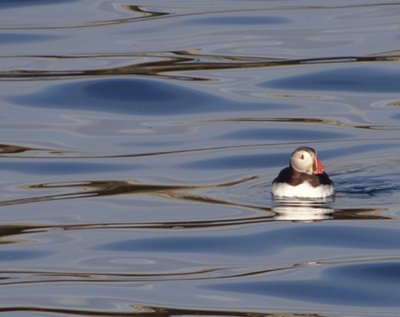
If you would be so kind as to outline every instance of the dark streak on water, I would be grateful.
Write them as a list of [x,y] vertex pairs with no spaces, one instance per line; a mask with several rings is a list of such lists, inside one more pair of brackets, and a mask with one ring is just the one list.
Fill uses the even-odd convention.
[[[400,297],[399,289],[400,145],[399,129],[400,105],[398,30],[399,5],[395,2],[377,3],[371,1],[338,3],[263,1],[225,1],[190,3],[177,0],[145,3],[88,0],[34,1],[1,1],[0,60],[1,197],[0,202],[0,313],[22,316],[288,316],[398,316]],[[271,181],[287,163],[294,148],[305,145],[313,147],[338,189],[334,200],[274,200],[271,195]]]

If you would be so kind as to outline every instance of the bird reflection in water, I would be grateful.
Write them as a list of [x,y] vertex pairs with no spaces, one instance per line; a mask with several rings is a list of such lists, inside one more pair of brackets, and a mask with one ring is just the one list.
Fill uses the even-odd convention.
[[297,199],[293,198],[289,199],[274,199],[280,204],[271,208],[272,211],[275,215],[273,220],[282,220],[298,222],[316,222],[333,219],[334,209],[329,205],[334,201],[334,197],[327,197],[329,198],[315,199]]

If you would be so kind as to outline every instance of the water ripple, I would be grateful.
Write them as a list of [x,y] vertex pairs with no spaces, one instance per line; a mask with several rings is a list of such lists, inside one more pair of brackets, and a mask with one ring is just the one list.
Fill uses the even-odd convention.
[[[212,81],[216,78],[196,77],[191,77],[180,74],[176,76],[172,73],[181,72],[212,70],[265,68],[272,67],[282,67],[302,65],[322,65],[336,63],[344,64],[349,63],[353,64],[358,62],[362,63],[369,62],[374,62],[378,63],[398,61],[400,55],[361,57],[341,57],[321,58],[290,60],[281,60],[274,58],[238,56],[203,55],[193,51],[179,51],[177,52],[147,52],[133,53],[128,55],[114,54],[71,56],[64,55],[60,56],[28,56],[20,55],[17,60],[15,56],[11,60],[19,62],[15,70],[0,71],[0,78],[6,79],[8,78],[23,79],[36,78],[49,79],[53,77],[111,76],[120,75],[133,75],[160,76],[183,80],[204,81]],[[93,61],[98,60],[113,60],[114,64],[119,58],[123,62],[127,59],[138,58],[139,62],[131,63],[116,67],[108,68],[84,69],[81,68],[65,70],[61,70],[64,64],[78,64],[89,59]],[[55,61],[59,66],[60,70],[21,69],[19,65],[24,62],[20,59],[33,60]],[[321,74],[312,74],[307,77],[323,76],[326,73],[327,77],[331,76],[332,71],[328,71]],[[142,61],[143,57],[156,59],[155,61],[147,62]],[[276,81],[264,83],[270,87],[274,87]],[[290,79],[295,83],[304,81],[301,76],[301,80],[297,80],[296,78]],[[336,76],[342,76],[344,71],[335,72]],[[391,73],[380,71],[385,78]],[[2,56],[0,59],[10,59],[12,57]],[[306,87],[315,87],[311,83],[307,83]],[[388,82],[393,83],[393,79],[388,78]],[[340,87],[345,88],[345,81]],[[353,82],[357,82],[356,78],[352,78]],[[373,72],[379,72],[379,68]],[[364,71],[361,67],[360,71]],[[282,78],[279,83],[283,81]]]
[[[137,4],[123,0],[0,1],[2,20],[0,36],[1,171],[0,196],[0,313],[17,315],[86,316],[227,316],[258,317],[398,316],[399,302],[400,175],[399,168],[399,94],[398,3],[345,2],[328,4],[273,1],[221,1],[191,3],[175,0]],[[287,166],[290,155],[298,146],[314,146],[327,173],[335,182],[338,194],[330,200],[279,200],[271,196],[271,183],[281,169]]]

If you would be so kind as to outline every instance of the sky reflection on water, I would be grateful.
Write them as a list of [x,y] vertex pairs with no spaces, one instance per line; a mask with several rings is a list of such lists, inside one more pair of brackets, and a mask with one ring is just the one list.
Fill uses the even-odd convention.
[[[26,315],[77,316],[175,315],[274,316],[398,316],[399,220],[400,214],[399,129],[398,4],[390,1],[384,4],[371,1],[322,4],[318,2],[237,1],[225,0],[198,3],[176,0],[138,4],[130,1],[53,0],[1,2],[2,27],[0,37],[1,160],[1,181],[0,312]],[[287,164],[294,148],[305,145],[315,148],[324,167],[337,186],[336,198],[328,201],[278,201],[271,197],[271,182]]]

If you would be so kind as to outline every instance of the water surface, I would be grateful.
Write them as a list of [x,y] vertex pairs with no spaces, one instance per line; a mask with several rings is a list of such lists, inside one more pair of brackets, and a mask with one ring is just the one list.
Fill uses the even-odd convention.
[[[400,164],[399,109],[400,103],[398,29],[399,6],[396,2],[348,1],[329,3],[297,1],[148,1],[143,5],[131,1],[83,0],[46,1],[1,1],[0,60],[0,130],[1,181],[0,312],[11,316],[194,316],[398,316],[400,308],[399,273]],[[277,201],[271,197],[271,183],[281,169],[287,166],[291,152],[301,145],[315,148],[326,171],[336,183],[337,193],[334,200],[322,202]]]

